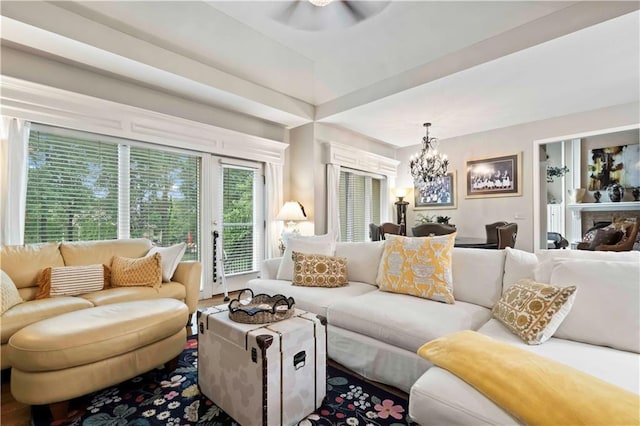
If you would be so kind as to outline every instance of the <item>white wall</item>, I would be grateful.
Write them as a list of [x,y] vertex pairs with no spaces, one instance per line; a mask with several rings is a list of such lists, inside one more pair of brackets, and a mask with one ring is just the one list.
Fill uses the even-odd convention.
[[326,164],[327,160],[326,155],[327,144],[331,142],[352,146],[358,149],[391,158],[395,158],[396,149],[392,146],[354,132],[321,123],[313,123],[295,128],[290,130],[289,167],[289,191],[284,193],[288,198],[299,201],[304,205],[310,222],[301,224],[301,232],[305,234],[322,234],[327,232],[326,223]]
[[[407,223],[409,227],[414,226],[416,213],[447,215],[452,217],[451,222],[457,225],[459,235],[473,237],[485,237],[484,225],[498,220],[515,221],[519,226],[516,248],[531,251],[533,247],[533,149],[534,145],[533,141],[556,137],[560,140],[565,139],[567,135],[639,123],[640,104],[632,103],[504,128],[449,139],[441,140],[439,150],[447,154],[450,160],[450,170],[458,170],[457,192],[458,208],[450,210],[413,211],[413,201],[407,212]],[[523,167],[522,174],[522,196],[516,197],[465,199],[465,160],[522,152]],[[401,161],[396,185],[409,187],[413,185],[408,168],[408,163],[410,155],[420,150],[420,144],[418,140],[416,145],[398,150],[397,159]]]

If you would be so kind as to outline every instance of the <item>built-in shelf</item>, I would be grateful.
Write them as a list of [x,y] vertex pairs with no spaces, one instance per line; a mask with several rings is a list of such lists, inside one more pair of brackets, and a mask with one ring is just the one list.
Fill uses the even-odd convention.
[[615,202],[593,203],[580,203],[568,204],[567,207],[570,210],[574,212],[587,211],[625,211],[636,210],[640,211],[640,201],[637,202],[632,201],[628,202]]

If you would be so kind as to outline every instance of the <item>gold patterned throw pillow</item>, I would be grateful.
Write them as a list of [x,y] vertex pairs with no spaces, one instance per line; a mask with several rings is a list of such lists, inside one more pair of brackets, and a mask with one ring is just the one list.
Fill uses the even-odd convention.
[[311,287],[340,287],[348,284],[346,258],[315,254],[309,254],[297,252],[292,252],[292,258],[294,262],[293,285]]
[[407,237],[391,235],[386,236],[385,245],[378,271],[377,282],[381,290],[411,295],[432,300],[453,304],[454,302],[452,278],[452,254],[456,233],[446,235],[427,237]]
[[540,344],[551,338],[571,309],[576,295],[576,286],[562,287],[549,284],[539,283],[529,279],[522,279],[510,286],[493,308],[493,316],[509,328],[513,333],[517,335],[527,344]]
[[162,273],[161,256],[158,252],[150,256],[139,258],[129,258],[117,256],[113,257],[111,268],[111,283],[113,287],[148,286],[158,288],[162,282]]

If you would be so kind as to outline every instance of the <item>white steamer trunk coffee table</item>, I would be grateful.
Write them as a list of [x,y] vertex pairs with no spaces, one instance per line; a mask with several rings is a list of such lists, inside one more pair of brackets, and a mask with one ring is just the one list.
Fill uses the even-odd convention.
[[326,393],[326,321],[316,315],[297,309],[291,318],[269,324],[245,324],[230,320],[227,305],[220,305],[199,312],[198,325],[198,381],[201,392],[242,425],[246,426],[261,425],[295,425],[321,405]]

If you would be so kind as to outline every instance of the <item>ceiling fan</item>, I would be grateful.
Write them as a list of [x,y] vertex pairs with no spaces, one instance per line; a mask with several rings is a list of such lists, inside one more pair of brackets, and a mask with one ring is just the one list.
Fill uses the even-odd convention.
[[316,31],[349,27],[356,24],[377,14],[389,5],[389,1],[321,0],[296,0],[283,3],[287,5],[274,15],[274,19],[281,23],[301,30]]

